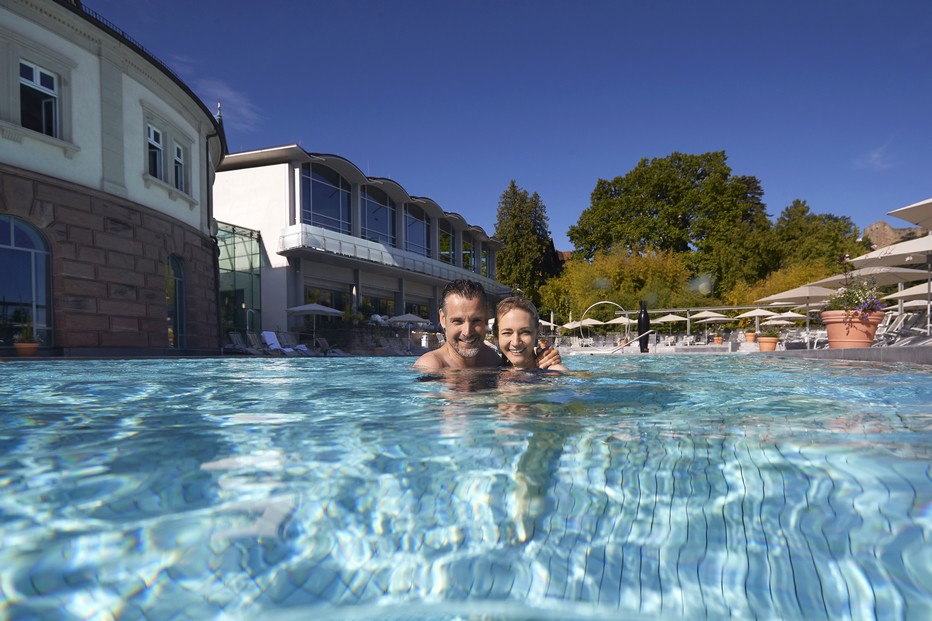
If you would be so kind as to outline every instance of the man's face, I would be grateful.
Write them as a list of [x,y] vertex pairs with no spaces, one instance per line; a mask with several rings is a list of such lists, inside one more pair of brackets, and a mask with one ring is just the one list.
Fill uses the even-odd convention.
[[455,353],[464,358],[473,358],[478,355],[484,342],[488,327],[489,312],[487,307],[480,298],[465,298],[459,295],[454,294],[447,297],[445,304],[445,310],[440,310],[439,316],[441,325],[444,329],[447,341]]

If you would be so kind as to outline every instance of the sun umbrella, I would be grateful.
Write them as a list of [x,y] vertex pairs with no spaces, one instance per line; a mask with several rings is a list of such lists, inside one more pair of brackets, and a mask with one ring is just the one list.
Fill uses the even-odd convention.
[[888,212],[888,214],[927,229],[932,229],[932,199],[926,199],[926,200],[901,208]]
[[[835,291],[826,287],[810,284],[808,284],[757,300],[758,303],[789,302],[804,305],[807,311],[806,318],[806,329],[808,334],[810,326],[810,320],[808,313],[811,304],[823,301],[835,294]],[[809,347],[809,341],[807,337],[807,350]]]
[[577,328],[581,325],[579,321],[572,321],[562,325],[561,327],[565,329],[573,329]]
[[609,324],[622,325],[626,325],[637,324],[636,320],[632,320],[625,316],[619,316],[604,323]]
[[388,318],[388,322],[392,324],[410,324],[421,325],[430,323],[430,321],[413,314],[409,313]]
[[670,323],[683,321],[684,323],[688,318],[673,314],[667,314],[657,318],[650,319],[652,323]]
[[755,331],[759,331],[761,317],[772,317],[778,313],[764,309],[758,308],[738,315],[734,318],[736,319],[755,318]]
[[773,318],[788,319],[803,319],[807,318],[807,315],[802,314],[795,312],[791,310],[778,314]]
[[316,341],[316,315],[333,316],[341,316],[344,312],[331,307],[315,303],[311,303],[298,306],[292,307],[286,309],[287,314],[292,315],[309,315],[313,316],[312,338]]
[[690,316],[690,319],[696,320],[701,319],[714,319],[727,318],[724,314],[708,310],[706,310],[699,313]]
[[391,317],[388,320],[389,325],[404,326],[407,332],[407,340],[408,348],[410,351],[411,345],[411,327],[414,325],[426,325],[430,323],[430,321],[410,313],[400,315]]
[[867,279],[879,286],[885,286],[904,283],[922,281],[927,279],[927,271],[911,268],[884,266],[872,266],[854,270],[845,274],[838,274],[809,284],[828,287],[842,287],[850,278]]
[[768,326],[783,326],[792,325],[793,322],[785,319],[780,319],[776,317],[765,320],[761,325]]
[[857,267],[878,266],[918,265],[925,264],[927,269],[926,291],[927,311],[927,332],[932,331],[932,235],[927,235],[922,237],[884,247],[852,259],[851,263]]
[[604,322],[591,318],[584,318],[580,323],[581,326],[585,326],[604,325]]
[[927,296],[927,290],[928,288],[926,282],[883,297],[883,300],[925,300]]

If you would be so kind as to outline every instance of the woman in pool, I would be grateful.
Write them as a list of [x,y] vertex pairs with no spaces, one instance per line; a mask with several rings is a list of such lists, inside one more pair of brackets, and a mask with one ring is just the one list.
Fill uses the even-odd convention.
[[[512,366],[519,369],[537,369],[537,352],[534,347],[538,342],[539,315],[535,305],[529,300],[520,296],[511,296],[498,303],[494,327],[494,333],[501,353],[504,366]],[[567,367],[561,364],[555,364],[548,367],[549,370],[566,371]]]

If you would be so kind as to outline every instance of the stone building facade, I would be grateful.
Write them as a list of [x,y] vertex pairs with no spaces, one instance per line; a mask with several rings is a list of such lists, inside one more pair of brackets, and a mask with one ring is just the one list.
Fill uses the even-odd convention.
[[0,357],[13,354],[13,340],[22,340],[30,327],[40,338],[42,355],[88,356],[218,354],[221,346],[218,313],[217,223],[213,216],[211,185],[227,149],[221,124],[182,80],[128,36],[75,0],[6,0],[0,4]]

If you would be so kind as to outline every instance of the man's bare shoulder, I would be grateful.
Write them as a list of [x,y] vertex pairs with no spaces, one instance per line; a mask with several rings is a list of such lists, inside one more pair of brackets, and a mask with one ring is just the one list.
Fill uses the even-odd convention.
[[443,349],[439,348],[425,353],[418,358],[414,364],[414,368],[425,369],[442,369],[448,367],[445,358],[442,353]]

